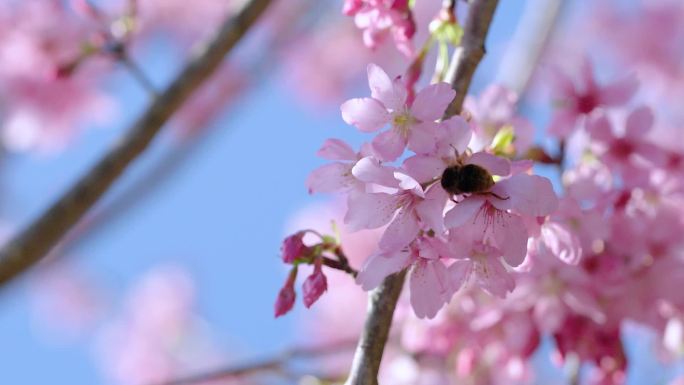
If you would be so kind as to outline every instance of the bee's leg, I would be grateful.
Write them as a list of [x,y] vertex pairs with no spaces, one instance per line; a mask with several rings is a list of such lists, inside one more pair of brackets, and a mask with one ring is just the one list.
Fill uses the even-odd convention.
[[511,198],[509,197],[502,197],[495,193],[490,191],[490,192],[483,193],[486,195],[490,195],[495,197],[501,200],[507,200]]

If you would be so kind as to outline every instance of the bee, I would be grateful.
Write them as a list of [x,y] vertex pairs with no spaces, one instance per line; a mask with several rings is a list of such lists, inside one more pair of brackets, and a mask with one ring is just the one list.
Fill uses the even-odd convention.
[[488,190],[494,186],[495,182],[490,172],[481,166],[474,164],[456,164],[446,168],[442,174],[440,182],[443,189],[453,195],[457,195],[467,193],[474,194],[491,195],[502,200],[510,199],[507,197],[502,197]]

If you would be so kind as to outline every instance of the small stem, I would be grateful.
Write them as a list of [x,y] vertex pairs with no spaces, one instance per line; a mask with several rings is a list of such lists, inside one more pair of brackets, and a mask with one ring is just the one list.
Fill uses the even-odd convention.
[[128,55],[124,53],[118,57],[120,62],[148,93],[152,97],[156,97],[160,94],[156,88],[149,78],[144,72],[139,65],[136,64]]
[[356,277],[358,273],[358,271],[354,269],[349,265],[347,261],[340,261],[336,260],[326,257],[322,257],[322,262],[325,266],[342,271]]

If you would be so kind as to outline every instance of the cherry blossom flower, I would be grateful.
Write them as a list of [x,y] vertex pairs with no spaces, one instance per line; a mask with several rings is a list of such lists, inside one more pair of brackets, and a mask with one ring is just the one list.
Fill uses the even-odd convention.
[[634,171],[636,166],[660,166],[665,164],[665,151],[649,141],[646,136],[653,125],[654,117],[650,108],[643,106],[632,110],[627,117],[623,136],[617,136],[609,119],[604,115],[599,115],[591,118],[587,124],[587,130],[593,139],[601,160],[612,169],[621,171],[623,177],[628,177],[630,173]]
[[599,85],[595,80],[591,62],[585,58],[581,63],[579,81],[575,83],[566,75],[560,72],[553,74],[556,88],[554,97],[558,104],[548,128],[548,133],[561,138],[565,138],[576,128],[579,120],[601,107],[613,107],[623,105],[629,101],[637,90],[637,81],[632,75],[622,78],[606,85]]
[[391,252],[379,252],[368,258],[357,278],[357,282],[366,290],[370,290],[378,286],[384,278],[405,268],[411,266],[408,277],[411,294],[411,304],[418,318],[433,318],[444,304],[448,303],[452,296],[460,287],[458,280],[452,277],[453,272],[448,268],[443,260],[450,258],[443,243],[439,239],[422,237],[417,239],[407,248]]
[[383,161],[393,161],[401,155],[407,145],[413,151],[419,153],[427,153],[433,150],[436,139],[436,120],[441,118],[446,108],[456,94],[447,83],[441,83],[430,85],[418,92],[412,104],[407,106],[407,92],[400,79],[393,80],[378,66],[371,63],[368,67],[368,77],[371,94],[370,98],[351,99],[342,104],[341,109],[342,116],[346,123],[356,126],[362,132],[374,132],[391,123],[392,128],[377,135],[372,142],[372,147],[377,157]]

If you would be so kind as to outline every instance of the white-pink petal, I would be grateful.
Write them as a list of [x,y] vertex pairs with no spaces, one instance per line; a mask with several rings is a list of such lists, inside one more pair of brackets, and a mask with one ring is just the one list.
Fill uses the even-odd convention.
[[406,138],[394,130],[388,130],[376,135],[371,144],[373,151],[378,158],[383,161],[394,161],[403,153],[406,145]]
[[416,263],[411,271],[409,279],[410,289],[410,301],[415,313],[418,318],[433,318],[445,303],[449,302],[454,292],[446,266],[440,261],[429,261],[422,259]]
[[381,128],[389,122],[391,117],[386,108],[377,100],[370,98],[359,98],[346,101],[341,106],[341,112],[343,120],[348,124],[353,125],[363,132],[374,132]]
[[365,290],[371,290],[378,286],[382,281],[386,277],[401,270],[408,265],[411,257],[410,252],[405,250],[387,254],[374,254],[367,259],[363,267],[356,278],[356,282]]
[[441,118],[450,102],[452,101],[456,94],[449,84],[442,82],[443,83],[432,84],[418,92],[410,109],[412,115],[422,121],[435,121]]
[[633,74],[632,74],[625,77],[603,87],[600,91],[599,98],[601,104],[609,106],[618,106],[626,104],[631,99],[638,89],[639,83],[637,77]]
[[405,104],[407,96],[405,88],[391,79],[383,69],[376,65],[371,63],[367,68],[369,86],[371,91],[371,96],[384,104],[388,108],[395,111],[403,108]]
[[341,140],[332,138],[326,140],[318,151],[317,156],[321,157],[328,160],[356,160],[357,156],[354,150],[345,142]]
[[351,174],[351,164],[347,163],[341,163],[337,162],[324,165],[311,172],[306,181],[306,185],[308,189],[309,193],[328,193],[344,191],[354,186],[356,182]]
[[501,251],[503,259],[512,267],[516,267],[522,264],[527,253],[528,234],[525,225],[519,216],[513,214],[501,212],[494,218],[493,223],[490,224],[493,237],[495,239],[497,248]]
[[508,206],[520,214],[534,216],[545,216],[554,212],[558,206],[558,199],[549,180],[541,176],[524,174],[517,174],[496,184],[497,190],[493,189],[498,195],[502,195],[509,198],[504,200],[494,197],[489,198],[489,201],[496,207],[502,204]]
[[438,140],[438,133],[439,124],[432,122],[425,122],[423,123],[419,123],[412,126],[409,132],[408,141],[408,148],[417,154],[429,154],[434,153]]
[[472,137],[473,133],[471,128],[464,118],[458,115],[456,115],[440,123],[440,127],[442,134],[439,140],[438,147],[439,145],[438,154],[440,156],[455,156],[454,152],[457,151],[459,155],[465,152]]
[[415,210],[422,222],[430,229],[431,229],[440,235],[444,230],[444,210],[446,201],[448,198],[445,191],[440,188],[436,187],[429,189],[424,200],[416,204]]
[[359,191],[355,191],[350,194],[348,198],[348,209],[344,221],[349,227],[351,231],[356,231],[362,229],[372,229],[380,227],[390,222],[398,208],[397,205],[397,196],[385,193],[367,193]]
[[412,209],[402,208],[391,223],[386,229],[381,238],[379,244],[379,248],[384,251],[393,251],[401,249],[410,244],[415,238],[418,235],[420,228],[416,214]]
[[471,196],[458,203],[450,210],[446,214],[444,220],[445,226],[450,229],[461,226],[474,219],[475,216],[485,202],[485,199],[479,196]]
[[510,161],[504,158],[502,158],[486,152],[477,152],[470,157],[467,161],[468,164],[475,164],[480,166],[484,168],[494,175],[505,176],[509,175],[511,170],[510,165]]
[[633,110],[627,117],[625,136],[628,138],[636,140],[643,140],[643,136],[651,129],[654,123],[654,116],[652,110],[646,106],[642,106]]
[[406,159],[403,163],[402,168],[415,179],[422,182],[427,182],[441,176],[446,166],[443,160],[437,157],[425,155],[416,155]]
[[506,297],[507,293],[512,291],[515,287],[515,281],[509,272],[507,272],[501,262],[496,257],[486,257],[474,262],[475,264],[474,268],[477,279],[480,285],[483,289],[491,294],[502,298]]
[[373,183],[388,187],[396,188],[398,187],[398,183],[394,176],[394,168],[390,167],[382,166],[378,160],[371,156],[360,159],[351,169],[351,172],[354,177],[359,180],[366,183]]

